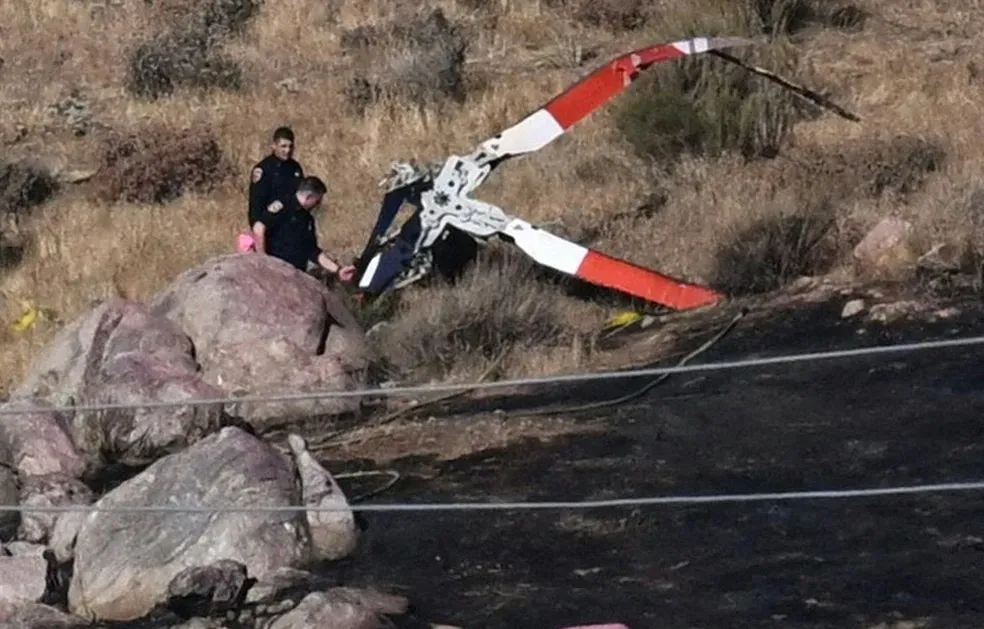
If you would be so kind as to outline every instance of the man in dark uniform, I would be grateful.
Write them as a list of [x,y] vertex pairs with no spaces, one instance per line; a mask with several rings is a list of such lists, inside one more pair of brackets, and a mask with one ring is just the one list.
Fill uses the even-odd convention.
[[298,184],[304,177],[303,167],[293,158],[295,138],[291,128],[284,126],[275,130],[272,139],[271,153],[253,167],[249,191],[248,224],[251,231],[265,210],[273,201],[289,197],[294,193]]
[[319,206],[327,190],[322,180],[310,175],[302,180],[293,194],[271,202],[256,222],[257,250],[286,261],[301,271],[307,271],[309,263],[317,264],[330,273],[335,274],[344,282],[350,282],[355,272],[355,266],[343,266],[326,255],[318,245],[315,222],[312,211]]

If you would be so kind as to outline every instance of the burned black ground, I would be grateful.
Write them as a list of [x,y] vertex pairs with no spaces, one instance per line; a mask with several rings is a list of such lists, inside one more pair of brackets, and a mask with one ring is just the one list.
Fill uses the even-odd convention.
[[[409,595],[421,620],[484,629],[523,627],[557,629],[574,624],[623,622],[633,629],[688,627],[867,627],[904,620],[928,627],[971,627],[984,623],[982,494],[970,492],[854,499],[550,511],[369,513],[365,541],[357,556],[324,571],[351,585],[370,584]],[[842,489],[975,480],[983,476],[984,346],[965,347],[679,375],[658,386],[649,395],[617,408],[577,415],[580,421],[605,420],[605,432],[564,436],[548,443],[532,440],[442,463],[414,456],[386,464],[407,474],[403,482],[375,501],[398,502],[514,500],[574,500],[648,496]],[[839,317],[846,296],[747,320],[694,363],[977,335],[984,331],[979,297],[969,294],[949,300],[961,313],[929,323],[924,319],[887,325]],[[599,385],[566,385],[559,391],[542,390],[446,409],[463,423],[476,420],[476,413],[500,408],[519,421],[525,408],[602,399],[624,394],[641,383],[624,379]],[[691,349],[713,333],[713,327],[679,343]],[[333,471],[371,464],[333,460]],[[708,315],[719,325],[729,314]]]

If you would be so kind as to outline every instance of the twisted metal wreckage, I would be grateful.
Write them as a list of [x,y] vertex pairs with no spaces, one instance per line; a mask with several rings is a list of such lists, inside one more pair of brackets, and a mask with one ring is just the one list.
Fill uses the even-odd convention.
[[[627,88],[643,71],[658,62],[674,60],[707,52],[777,83],[816,104],[854,122],[860,119],[814,92],[728,54],[722,49],[752,45],[754,41],[738,37],[701,37],[646,47],[611,60],[511,127],[480,144],[471,154],[454,156],[422,166],[410,163],[394,164],[388,177],[379,183],[386,191],[376,223],[366,246],[356,263],[358,287],[367,296],[377,296],[389,290],[402,288],[430,274],[441,263],[435,259],[435,249],[442,249],[444,254],[467,254],[481,241],[496,235],[515,245],[538,264],[589,283],[616,290],[674,310],[684,310],[714,304],[724,296],[714,290],[674,278],[558,237],[471,195],[498,166],[510,158],[537,151],[564,134],[570,128]],[[404,203],[409,203],[416,210],[396,233],[385,236]]]

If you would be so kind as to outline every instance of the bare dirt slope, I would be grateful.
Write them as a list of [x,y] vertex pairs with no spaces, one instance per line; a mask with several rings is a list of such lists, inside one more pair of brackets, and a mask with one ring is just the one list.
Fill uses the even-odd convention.
[[[982,623],[979,492],[852,499],[548,511],[369,513],[366,543],[347,568],[333,566],[325,572],[347,583],[371,583],[406,592],[417,605],[420,620],[487,629],[623,622],[630,627],[973,627]],[[646,396],[614,409],[576,415],[561,413],[531,431],[523,409],[541,408],[551,392],[540,389],[446,409],[437,420],[411,422],[361,442],[325,452],[337,469],[389,468],[401,471],[405,480],[374,502],[575,500],[629,497],[865,488],[978,480],[983,397],[977,384],[984,372],[980,348],[970,347],[685,375],[668,380]],[[838,316],[849,296],[836,296],[783,309],[769,321],[748,319],[694,363],[793,353],[819,345],[832,349],[980,335],[980,301],[973,295],[946,298],[941,309],[886,326],[866,314],[847,320]],[[563,387],[564,405],[607,399],[638,387],[639,381],[593,387]],[[429,440],[397,446],[400,434],[431,435]],[[706,338],[707,331],[680,344],[688,350]],[[459,437],[467,432],[475,437],[466,447]],[[481,412],[507,408],[506,415]]]
[[[893,212],[913,221],[912,242],[890,272],[908,269],[912,256],[945,242],[953,265],[972,272],[978,267],[981,104],[977,96],[982,54],[973,41],[984,21],[978,2],[764,0],[668,2],[577,0],[446,1],[425,3],[292,0],[261,4],[248,0],[52,1],[0,5],[0,140],[6,165],[0,177],[0,210],[6,211],[2,247],[3,317],[13,322],[28,302],[42,309],[43,319],[25,332],[2,329],[3,384],[16,380],[39,346],[93,301],[113,294],[144,299],[188,267],[230,248],[244,221],[246,176],[276,125],[291,124],[299,134],[298,155],[307,170],[328,180],[332,192],[320,226],[324,244],[342,257],[358,253],[380,199],[375,184],[392,160],[463,151],[538,106],[611,56],[645,44],[707,33],[744,34],[768,40],[748,58],[823,91],[864,119],[858,125],[803,105],[787,93],[713,60],[666,66],[542,153],[508,166],[483,195],[532,220],[607,251],[738,295],[773,289],[800,274],[869,273],[852,262],[850,249],[876,221]],[[460,287],[410,291],[387,317],[395,323],[379,343],[396,379],[473,378],[504,352],[500,376],[586,368],[594,350],[594,336],[613,304],[582,301],[525,281],[530,271],[493,261]]]

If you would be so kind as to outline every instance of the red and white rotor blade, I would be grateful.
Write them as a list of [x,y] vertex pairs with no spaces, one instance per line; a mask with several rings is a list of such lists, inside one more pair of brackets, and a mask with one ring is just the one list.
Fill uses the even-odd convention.
[[649,269],[601,253],[574,243],[538,228],[520,219],[513,219],[503,231],[514,243],[537,263],[596,285],[617,290],[675,310],[686,310],[714,304],[721,300],[724,296],[708,288],[678,280]]
[[701,37],[669,43],[656,45],[634,51],[615,58],[576,83],[542,107],[519,122],[484,143],[502,157],[513,156],[538,150],[562,135],[569,129],[627,88],[638,77],[639,72],[658,62],[671,60],[711,51],[754,44],[753,40],[737,37]]

